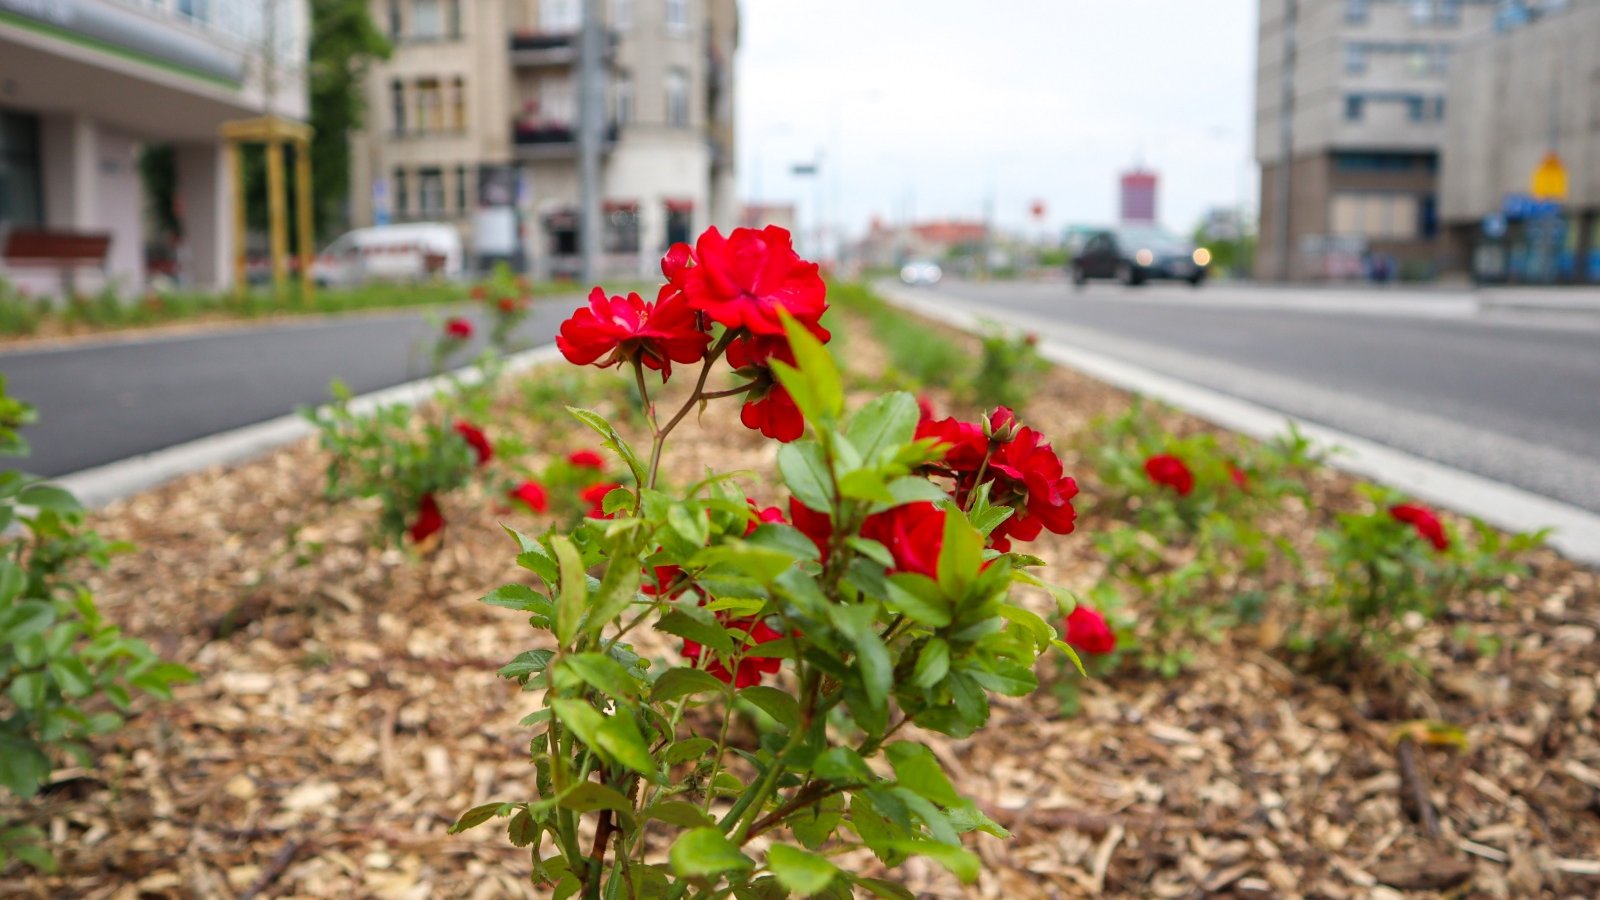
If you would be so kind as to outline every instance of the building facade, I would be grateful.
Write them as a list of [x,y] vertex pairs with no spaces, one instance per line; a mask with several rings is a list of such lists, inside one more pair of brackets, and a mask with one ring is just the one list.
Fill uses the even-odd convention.
[[[145,286],[145,198],[138,165],[143,144],[172,144],[176,150],[177,200],[185,238],[179,250],[179,275],[187,285],[202,289],[225,289],[231,278],[231,230],[234,210],[226,153],[217,131],[222,123],[267,113],[302,121],[307,115],[305,68],[309,30],[308,6],[301,0],[0,0],[0,250],[13,245],[6,236],[29,233],[35,248],[83,238],[108,239],[103,262],[74,279],[74,289],[94,291],[106,285],[128,294]],[[62,292],[61,267],[41,258],[0,256],[0,276],[35,294]]]
[[1260,233],[1255,272],[1259,278],[1295,280],[1360,277],[1375,258],[1392,271],[1421,277],[1437,270],[1441,261],[1438,178],[1447,107],[1446,86],[1458,43],[1493,27],[1500,0],[1260,0],[1255,101],[1255,157],[1261,168]]
[[1119,181],[1119,221],[1126,224],[1154,224],[1157,220],[1157,204],[1158,176],[1153,172],[1138,169],[1121,174]]
[[[371,68],[367,86],[368,128],[352,137],[355,225],[427,220],[457,224],[476,256],[499,257],[504,237],[515,243],[514,261],[542,277],[571,276],[579,267],[578,74],[577,46],[584,0],[372,0],[372,13],[396,43],[391,60]],[[738,37],[737,0],[589,0],[600,3],[607,36],[605,75],[606,128],[601,163],[602,273],[648,275],[670,243],[691,239],[709,225],[732,227],[738,216],[734,170],[734,56]]]
[[[1536,10],[1515,10],[1492,32],[1460,49],[1450,78],[1448,100],[1452,113],[1446,125],[1441,176],[1441,211],[1451,263],[1484,279],[1535,282],[1600,282],[1600,0],[1573,0],[1540,16]],[[1553,153],[1566,173],[1566,197],[1558,201],[1534,204],[1533,173]]]

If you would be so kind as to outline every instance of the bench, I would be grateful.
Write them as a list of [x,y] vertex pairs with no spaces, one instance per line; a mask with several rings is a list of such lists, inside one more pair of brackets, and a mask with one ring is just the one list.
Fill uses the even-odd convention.
[[111,234],[102,232],[75,232],[56,230],[18,228],[5,232],[0,247],[0,260],[8,267],[31,267],[52,268],[60,273],[60,287],[67,297],[75,295],[75,275],[78,270],[92,268],[104,271],[107,255],[111,242]]

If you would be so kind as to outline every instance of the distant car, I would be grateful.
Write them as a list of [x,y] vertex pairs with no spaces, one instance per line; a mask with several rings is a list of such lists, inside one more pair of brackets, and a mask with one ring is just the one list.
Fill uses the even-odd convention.
[[1205,280],[1211,260],[1210,252],[1155,226],[1125,226],[1095,233],[1086,240],[1069,265],[1069,274],[1074,285],[1082,285],[1091,279],[1114,279],[1130,287],[1154,279],[1182,280],[1197,286]]
[[356,229],[335,240],[314,261],[313,273],[318,283],[327,286],[346,286],[378,281],[415,281],[438,277],[455,278],[464,276],[464,255],[460,233],[453,225],[442,223],[410,223]]
[[914,286],[921,285],[933,285],[939,283],[943,275],[941,267],[935,262],[924,260],[915,260],[905,264],[901,269],[900,276],[903,283]]

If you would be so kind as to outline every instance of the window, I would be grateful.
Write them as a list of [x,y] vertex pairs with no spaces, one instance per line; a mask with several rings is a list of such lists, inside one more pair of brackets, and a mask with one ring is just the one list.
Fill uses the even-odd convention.
[[447,0],[448,32],[450,38],[459,39],[462,35],[462,21],[461,0]]
[[450,129],[463,133],[467,128],[467,99],[465,82],[463,76],[455,76],[451,81]]
[[564,211],[549,215],[546,220],[546,226],[550,240],[550,251],[552,256],[561,257],[575,256],[579,251],[577,216],[575,212]]
[[393,132],[397,135],[405,134],[407,126],[406,101],[404,84],[400,79],[391,80],[391,111]]
[[671,127],[689,127],[689,94],[687,73],[681,67],[668,70],[665,81],[666,99],[666,115],[667,125]]
[[1428,104],[1425,97],[1417,96],[1409,96],[1404,99],[1406,104],[1408,120],[1415,122],[1424,121],[1427,117]]
[[1442,96],[1436,96],[1433,101],[1433,118],[1443,121],[1445,112],[1445,98]]
[[436,167],[427,167],[418,170],[418,190],[419,210],[422,216],[431,218],[439,216],[444,210],[445,193],[442,170]]
[[639,218],[636,204],[618,204],[607,209],[604,215],[603,249],[605,253],[622,254],[637,254],[640,249],[640,235]]
[[1360,95],[1347,95],[1345,99],[1345,107],[1344,116],[1346,121],[1358,121],[1362,120],[1364,112],[1364,98]]
[[178,0],[178,11],[181,16],[195,22],[204,23],[210,21],[210,0]]
[[1346,44],[1345,69],[1347,73],[1356,74],[1365,73],[1367,66],[1367,49],[1364,44],[1356,43]]
[[689,27],[687,5],[687,0],[665,0],[665,22],[668,30],[680,32],[687,31]]
[[1348,23],[1357,24],[1365,23],[1368,17],[1369,9],[1369,0],[1346,0],[1345,9],[1346,7],[1345,18]]
[[1415,238],[1425,229],[1431,198],[1399,193],[1355,192],[1340,192],[1333,195],[1330,212],[1330,230],[1334,235],[1362,237],[1370,239],[1406,240]]
[[570,33],[578,31],[581,25],[581,0],[543,0],[539,5],[540,23],[540,30],[546,33]]
[[0,224],[37,227],[43,223],[43,210],[41,188],[43,182],[38,117],[31,115],[0,110]]
[[692,239],[692,210],[680,207],[668,206],[666,214],[667,223],[665,243],[668,248],[677,243],[689,243]]
[[469,201],[468,171],[466,165],[457,165],[455,171],[456,207],[458,213],[464,215],[470,210]]
[[1427,45],[1417,45],[1409,49],[1407,53],[1407,66],[1410,73],[1415,76],[1420,76],[1428,74],[1434,70],[1434,53]]
[[401,7],[401,0],[389,0],[388,5],[389,37],[398,40],[403,36],[403,21]]
[[1449,44],[1439,44],[1434,49],[1432,64],[1434,73],[1442,76],[1448,74],[1451,48]]
[[617,74],[613,82],[613,117],[618,126],[625,126],[631,123],[634,117],[634,100],[632,79],[630,74],[623,72]]
[[1433,0],[1410,0],[1410,9],[1412,22],[1417,25],[1427,25],[1433,20]]
[[547,78],[539,82],[538,119],[542,124],[570,127],[576,123],[576,107],[574,86],[570,78]]
[[393,194],[393,212],[396,219],[401,219],[406,215],[409,205],[407,174],[403,168],[396,167],[393,174],[394,189]]
[[444,126],[442,105],[441,87],[438,78],[419,78],[416,83],[416,130],[420,132],[430,132],[442,130]]
[[612,0],[612,26],[619,31],[627,31],[633,27],[633,0]]
[[417,40],[437,40],[443,36],[443,24],[441,15],[440,0],[412,0],[410,31],[410,37]]

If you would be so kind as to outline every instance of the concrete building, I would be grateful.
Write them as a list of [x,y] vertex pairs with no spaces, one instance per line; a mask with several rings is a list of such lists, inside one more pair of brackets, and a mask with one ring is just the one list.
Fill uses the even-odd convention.
[[[1441,208],[1452,265],[1491,280],[1600,282],[1600,0],[1575,0],[1542,16],[1515,9],[1493,31],[1460,48],[1450,79],[1441,176]],[[1532,174],[1553,151],[1567,172],[1567,198],[1542,210],[1531,202]]]
[[[373,13],[395,41],[394,57],[370,71],[368,129],[352,136],[354,224],[423,220],[452,222],[461,228],[469,247],[495,257],[509,240],[519,261],[540,277],[569,276],[578,270],[577,35],[582,20],[582,0],[372,0]],[[691,239],[708,226],[732,227],[738,218],[734,174],[734,57],[738,36],[737,0],[589,0],[600,3],[609,38],[605,86],[608,123],[601,166],[603,274],[650,274],[671,242]]]
[[1157,220],[1157,204],[1158,176],[1153,172],[1136,169],[1120,175],[1119,184],[1119,221],[1125,224],[1154,224]]
[[1260,220],[1257,277],[1269,279],[1311,279],[1360,277],[1366,258],[1392,259],[1401,274],[1426,275],[1439,266],[1438,169],[1447,106],[1446,85],[1455,46],[1468,36],[1492,27],[1500,0],[1260,0],[1254,154],[1261,167]]
[[[137,163],[142,144],[174,144],[185,241],[180,251],[181,279],[196,288],[221,289],[230,283],[232,201],[225,152],[217,131],[222,122],[272,113],[300,121],[307,116],[305,66],[309,20],[305,0],[0,0],[0,255],[0,276],[38,295],[61,291],[63,264],[47,254],[87,242],[104,248],[103,264],[93,264],[73,278],[76,290],[92,291],[107,283],[128,294],[145,284],[145,200]],[[22,243],[31,248],[19,256],[4,250]]]

